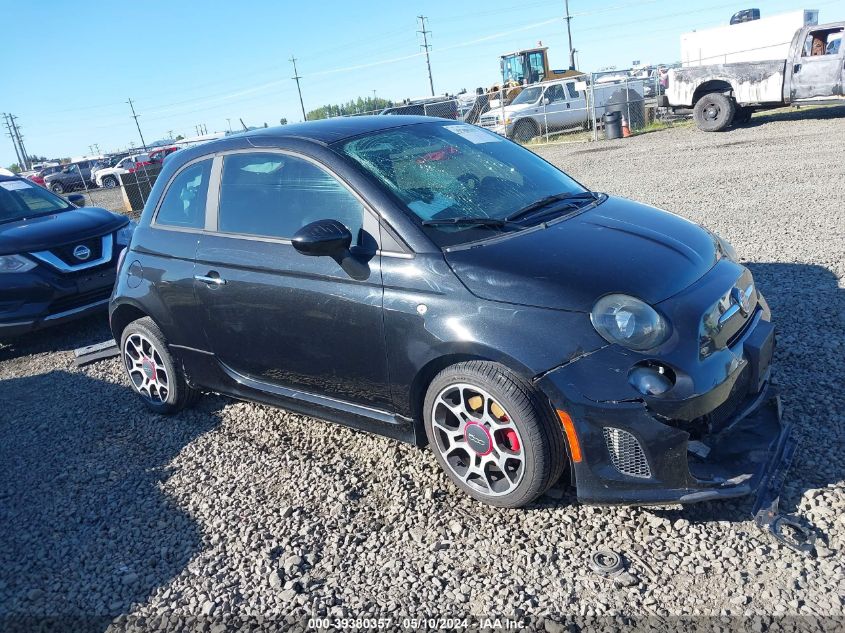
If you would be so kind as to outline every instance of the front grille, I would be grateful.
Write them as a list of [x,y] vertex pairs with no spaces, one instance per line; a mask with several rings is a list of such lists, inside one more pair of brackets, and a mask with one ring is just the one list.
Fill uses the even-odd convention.
[[651,478],[651,471],[646,456],[638,440],[629,432],[613,427],[603,427],[603,434],[613,465],[621,474],[639,478]]
[[59,299],[51,303],[49,309],[49,314],[57,314],[104,300],[109,298],[111,294],[112,288],[109,286],[77,294]]
[[[51,252],[69,266],[75,266],[99,259],[102,255],[102,237],[96,237],[49,249]],[[89,256],[84,259],[79,259],[72,252],[79,246],[83,246],[90,250]]]

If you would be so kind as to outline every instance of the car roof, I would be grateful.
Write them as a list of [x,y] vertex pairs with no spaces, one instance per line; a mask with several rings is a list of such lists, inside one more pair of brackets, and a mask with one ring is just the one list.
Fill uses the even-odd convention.
[[228,139],[235,138],[280,138],[299,138],[323,144],[328,144],[358,135],[420,123],[431,123],[442,119],[422,116],[390,116],[368,115],[360,116],[338,117],[320,120],[252,130],[214,140],[203,144],[205,146],[223,143]]

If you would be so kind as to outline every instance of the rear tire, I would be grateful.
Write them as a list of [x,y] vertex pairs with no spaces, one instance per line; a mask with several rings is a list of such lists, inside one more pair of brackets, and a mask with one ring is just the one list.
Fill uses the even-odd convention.
[[450,366],[439,373],[429,385],[424,404],[424,424],[429,443],[440,466],[456,486],[477,500],[498,507],[519,507],[531,503],[560,478],[569,461],[561,426],[557,423],[541,395],[528,383],[501,364],[484,361],[471,361]]
[[735,101],[730,97],[721,93],[714,92],[703,95],[695,104],[693,111],[694,119],[698,128],[708,132],[721,131],[727,128],[732,122],[735,115],[736,107]]
[[200,393],[188,385],[183,370],[170,353],[164,336],[154,321],[149,316],[128,323],[121,336],[121,359],[128,378],[133,389],[141,398],[147,408],[153,412],[166,415],[175,413],[194,404]]

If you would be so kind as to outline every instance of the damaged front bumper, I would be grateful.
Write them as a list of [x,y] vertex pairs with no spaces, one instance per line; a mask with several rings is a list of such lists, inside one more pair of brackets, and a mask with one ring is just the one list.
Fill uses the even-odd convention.
[[[573,461],[573,473],[579,502],[603,504],[662,504],[687,503],[744,496],[759,491],[771,498],[775,476],[782,476],[794,450],[790,426],[783,423],[777,393],[770,383],[770,364],[774,347],[774,328],[768,320],[768,308],[763,303],[762,310],[731,348],[730,363],[723,364],[724,377],[706,392],[694,388],[688,397],[677,399],[635,397],[627,383],[627,372],[638,359],[635,354],[611,345],[545,374],[537,382],[556,408],[566,411],[572,420],[581,455],[580,461]],[[627,398],[612,401],[607,395],[622,392]]]

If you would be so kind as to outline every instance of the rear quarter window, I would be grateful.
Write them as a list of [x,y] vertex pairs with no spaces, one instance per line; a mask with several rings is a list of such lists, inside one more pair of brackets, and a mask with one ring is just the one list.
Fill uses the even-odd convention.
[[205,215],[208,186],[211,170],[212,158],[192,164],[178,172],[169,183],[156,215],[155,224],[159,225],[186,228],[200,229],[205,226]]

